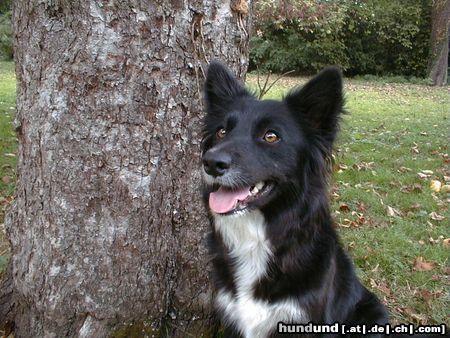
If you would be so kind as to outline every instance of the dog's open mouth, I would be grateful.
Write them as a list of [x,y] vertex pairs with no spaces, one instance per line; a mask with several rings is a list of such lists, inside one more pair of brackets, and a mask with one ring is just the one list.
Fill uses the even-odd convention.
[[255,202],[265,195],[269,193],[273,186],[273,184],[269,182],[264,182],[262,181],[252,186],[247,186],[239,188],[232,188],[221,186],[214,192],[210,193],[209,198],[209,206],[212,211],[218,214],[230,214],[247,209],[251,204]]

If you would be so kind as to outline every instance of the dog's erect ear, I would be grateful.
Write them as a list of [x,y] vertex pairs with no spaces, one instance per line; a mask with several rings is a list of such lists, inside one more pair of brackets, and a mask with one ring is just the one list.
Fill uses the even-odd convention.
[[343,100],[342,78],[340,70],[335,67],[330,67],[325,69],[307,83],[302,87],[294,90],[286,96],[285,101],[291,110],[300,117],[302,122],[306,123],[325,140],[329,143],[328,146],[331,146],[336,136],[340,115],[343,110],[344,98]]
[[205,96],[206,106],[208,113],[215,112],[220,112],[224,111],[230,102],[238,97],[250,95],[247,91],[226,67],[217,61],[213,61],[209,66],[205,83]]

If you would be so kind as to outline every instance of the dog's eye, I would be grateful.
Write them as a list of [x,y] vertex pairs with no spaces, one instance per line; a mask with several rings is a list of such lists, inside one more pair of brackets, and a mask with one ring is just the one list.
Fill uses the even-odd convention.
[[226,130],[223,128],[221,128],[217,130],[216,135],[218,139],[222,139],[224,138],[226,134]]
[[267,143],[274,143],[280,140],[279,136],[273,131],[270,130],[266,132],[263,138]]

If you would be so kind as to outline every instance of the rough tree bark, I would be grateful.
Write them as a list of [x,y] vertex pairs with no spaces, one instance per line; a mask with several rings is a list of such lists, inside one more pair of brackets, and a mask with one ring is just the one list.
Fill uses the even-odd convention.
[[432,29],[430,43],[430,60],[428,68],[428,73],[433,85],[442,86],[447,84],[448,70],[449,40],[449,31],[450,9],[450,0],[433,0],[432,5]]
[[69,0],[16,0],[13,13],[17,83],[17,109],[16,124],[19,143],[18,181],[15,201],[5,223],[12,247],[11,272],[4,284],[12,295],[0,305],[0,319],[15,321],[15,337],[88,337],[161,335],[170,337],[209,336],[214,329],[214,320],[211,315],[207,260],[203,241],[208,222],[199,197],[199,143],[201,139],[198,121],[202,118],[201,89],[206,63],[213,58],[223,60],[243,77],[246,72],[251,1],[198,0],[194,1],[106,0],[73,1]]

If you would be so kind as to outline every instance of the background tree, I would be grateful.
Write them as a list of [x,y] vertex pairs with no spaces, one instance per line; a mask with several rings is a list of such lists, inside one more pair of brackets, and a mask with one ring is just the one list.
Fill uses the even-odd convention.
[[441,86],[447,84],[448,70],[449,46],[449,32],[450,10],[450,0],[433,0],[432,5],[432,29],[430,43],[431,50],[430,51],[429,75],[434,85],[438,85]]
[[207,221],[199,197],[199,123],[202,116],[201,89],[205,68],[210,58],[222,59],[243,77],[246,71],[251,1],[172,1],[129,0],[123,1],[16,0],[13,6],[13,22],[17,83],[17,113],[15,122],[19,141],[17,195],[5,222],[12,248],[9,274],[1,289],[0,318],[15,322],[15,337],[88,337],[121,336],[143,336],[142,331],[157,336],[199,336],[214,327],[209,305],[210,296],[204,240]]

